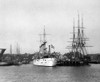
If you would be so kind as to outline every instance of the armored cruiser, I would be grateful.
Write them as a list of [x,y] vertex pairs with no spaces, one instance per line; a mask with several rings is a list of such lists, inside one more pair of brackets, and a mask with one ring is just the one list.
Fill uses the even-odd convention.
[[55,56],[51,53],[51,48],[55,48],[54,47],[53,45],[49,45],[49,47],[48,51],[46,45],[47,41],[45,40],[46,32],[45,34],[45,30],[44,28],[44,33],[42,34],[43,36],[43,40],[41,45],[40,46],[39,52],[35,54],[34,58],[33,59],[33,63],[34,65],[43,66],[55,66],[56,64],[56,60]]

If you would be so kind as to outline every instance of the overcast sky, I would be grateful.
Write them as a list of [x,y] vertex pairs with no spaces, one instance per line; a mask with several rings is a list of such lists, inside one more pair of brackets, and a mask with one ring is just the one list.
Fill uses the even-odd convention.
[[68,42],[72,36],[70,33],[72,32],[73,24],[73,18],[75,18],[76,25],[74,26],[77,26],[77,9],[80,13],[80,15],[83,14],[84,18],[85,35],[89,38],[89,41],[87,43],[88,46],[94,46],[89,48],[88,49],[88,53],[100,53],[100,0],[0,0],[0,47],[3,48],[7,48],[6,53],[8,53],[10,48],[10,44],[12,44],[13,49],[13,53],[15,53],[16,45],[18,43],[20,45],[22,54],[23,53],[34,53],[34,52],[39,50],[39,44],[40,46],[39,39],[40,41],[39,33],[40,35],[43,31],[43,30],[45,24],[46,33],[51,35],[49,35],[47,36],[47,40],[49,44],[53,44],[55,47],[55,51],[63,53],[67,52],[69,51],[65,48],[71,43],[68,43]]

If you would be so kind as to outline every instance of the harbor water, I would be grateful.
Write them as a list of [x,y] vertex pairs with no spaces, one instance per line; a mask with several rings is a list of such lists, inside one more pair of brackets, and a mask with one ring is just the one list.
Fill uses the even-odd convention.
[[27,64],[29,65],[13,66],[0,66],[0,82],[100,82],[100,64],[92,64],[89,66],[80,66],[76,67],[72,66],[64,66],[48,67],[43,67],[35,66],[31,64]]

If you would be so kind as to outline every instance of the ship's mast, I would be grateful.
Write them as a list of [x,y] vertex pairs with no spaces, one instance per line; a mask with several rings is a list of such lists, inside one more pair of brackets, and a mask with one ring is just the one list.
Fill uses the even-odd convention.
[[[39,34],[40,36],[40,43],[42,42],[44,42],[42,43],[47,42],[46,39],[46,35],[47,35],[45,31],[45,25],[44,27],[43,34]],[[44,38],[41,37],[42,35],[43,37]]]
[[46,36],[45,27],[44,25],[44,29],[43,38],[43,42],[46,42],[46,38],[45,40]]
[[81,51],[80,48],[81,39],[80,26],[80,17],[78,12],[78,30],[76,40],[76,52],[79,52],[79,56]]
[[17,44],[16,53],[19,54],[20,54],[20,48],[18,44],[17,42]]
[[43,51],[45,52],[43,53],[47,52],[46,47],[46,41],[45,37],[46,39],[45,27],[44,25],[44,30],[43,37],[44,49]]
[[83,49],[82,42],[83,38],[80,25],[80,17],[78,12],[78,32],[77,41],[78,39],[77,43],[78,41],[77,46],[77,51],[79,55],[79,57],[83,55],[84,53],[83,54]]
[[75,47],[76,43],[75,42],[75,20],[73,18],[73,36],[72,47],[72,51],[74,55],[75,58],[75,49],[76,51]]
[[83,24],[83,15],[81,19],[82,23],[81,21],[82,29],[82,36],[84,39],[84,35]]
[[39,34],[40,38],[40,46],[42,43],[42,39],[41,34]]
[[10,54],[12,54],[12,45],[10,45]]
[[73,47],[75,43],[75,20],[73,18]]
[[82,30],[82,46],[83,54],[86,55],[87,55],[87,51],[85,46],[86,42],[85,43],[86,39],[84,35],[84,30],[83,19],[83,15],[81,19],[82,23],[81,21],[82,28],[81,32]]
[[80,24],[80,17],[78,13],[78,29],[77,42],[76,40],[77,44],[76,46],[78,47],[76,49],[79,54],[79,56],[81,56],[85,55],[86,50],[85,47],[85,40],[84,35],[83,22],[83,16],[81,19],[81,27]]
[[[40,44],[41,42],[42,41],[41,47],[40,45],[40,51],[38,52],[43,53],[47,52],[46,48],[47,50],[46,45],[47,41],[46,40],[46,35],[47,35],[45,31],[45,25],[44,28],[43,33],[44,34],[40,34]],[[43,40],[42,40],[41,39],[41,35],[43,36]]]
[[83,17],[81,17],[81,26],[80,23],[80,16],[78,12],[78,17],[77,24],[78,24],[77,28],[78,26],[77,30],[77,34],[76,36],[75,29],[75,22],[73,18],[73,36],[72,47],[72,51],[75,58],[76,54],[76,52],[79,57],[84,57],[82,56],[87,54],[87,52],[85,46],[85,42],[86,40],[84,36],[84,30],[83,26],[84,28],[83,23]]

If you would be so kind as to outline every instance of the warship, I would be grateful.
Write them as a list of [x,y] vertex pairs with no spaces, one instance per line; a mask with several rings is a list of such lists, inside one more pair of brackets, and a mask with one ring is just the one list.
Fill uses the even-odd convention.
[[[40,47],[39,52],[34,55],[36,55],[33,59],[33,63],[34,65],[43,66],[51,66],[51,67],[56,65],[56,59],[52,53],[51,52],[51,48],[55,48],[54,47],[53,45],[49,45],[49,49],[47,51],[46,43],[47,45],[47,42],[45,38],[46,37],[45,28],[44,29],[44,33],[41,35],[43,35],[43,39],[41,44]],[[41,43],[41,40],[40,41]]]
[[76,29],[75,25],[75,21],[73,19],[73,37],[71,43],[72,41],[71,46],[66,47],[70,50],[69,53],[65,53],[64,56],[64,58],[60,60],[59,60],[57,64],[60,65],[64,65],[67,66],[65,65],[72,66],[70,65],[74,66],[89,65],[90,57],[91,56],[87,55],[87,51],[86,46],[87,48],[86,43],[87,39],[84,34],[83,18],[82,16],[81,20],[81,27],[80,24],[80,18],[78,13],[78,25]]

